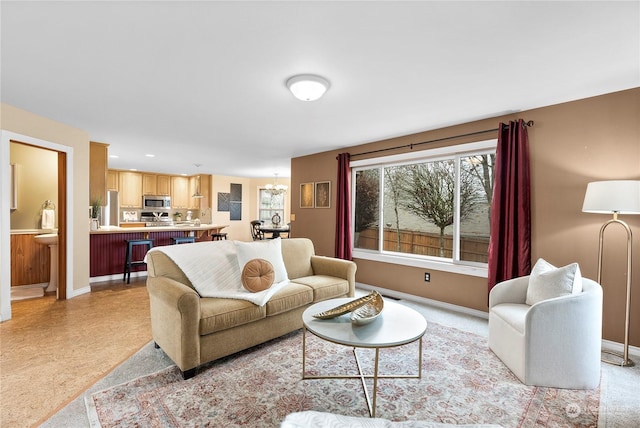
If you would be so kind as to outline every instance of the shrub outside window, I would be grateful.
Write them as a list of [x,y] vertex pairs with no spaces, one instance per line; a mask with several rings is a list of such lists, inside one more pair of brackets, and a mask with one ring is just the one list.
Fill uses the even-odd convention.
[[495,140],[437,149],[402,155],[352,162],[354,245],[354,256],[368,258],[373,254],[393,256],[395,264],[410,259],[436,262],[441,264],[474,266],[486,269],[490,231],[490,210],[493,187],[493,170],[495,159]]

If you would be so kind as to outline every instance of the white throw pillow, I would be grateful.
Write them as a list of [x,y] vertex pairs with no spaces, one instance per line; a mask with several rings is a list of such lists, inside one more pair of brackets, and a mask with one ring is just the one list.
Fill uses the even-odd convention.
[[582,292],[582,279],[579,267],[577,263],[573,263],[563,267],[557,268],[540,257],[533,268],[529,280],[529,285],[527,290],[526,301],[526,305],[532,305],[541,301],[553,298]]
[[288,280],[288,275],[284,263],[281,250],[281,238],[249,242],[233,241],[236,247],[238,264],[241,272],[244,268],[245,264],[251,260],[256,259],[264,259],[270,262],[273,268],[275,274],[274,283],[279,283]]

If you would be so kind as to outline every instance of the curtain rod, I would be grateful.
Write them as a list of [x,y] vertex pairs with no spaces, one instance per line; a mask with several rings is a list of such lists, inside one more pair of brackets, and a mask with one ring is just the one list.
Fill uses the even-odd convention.
[[[466,137],[478,135],[486,133],[495,132],[499,130],[499,128],[494,128],[496,129],[491,129],[464,134],[447,137],[416,143],[414,143],[398,146],[375,150],[359,153],[349,155],[352,157],[356,156],[360,156],[382,152],[394,150],[410,148],[408,149],[412,150],[416,146],[438,142],[446,141],[448,140]],[[534,120],[530,120],[524,123],[524,127],[530,127],[534,125]]]

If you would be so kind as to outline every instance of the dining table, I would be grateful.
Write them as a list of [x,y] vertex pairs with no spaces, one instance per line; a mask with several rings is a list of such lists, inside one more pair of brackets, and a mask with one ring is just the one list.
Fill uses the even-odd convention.
[[288,225],[281,226],[279,225],[275,225],[271,224],[273,225],[261,225],[259,226],[259,230],[266,233],[270,233],[272,234],[271,238],[274,239],[280,237],[281,232],[282,233],[289,233],[290,231],[290,226]]

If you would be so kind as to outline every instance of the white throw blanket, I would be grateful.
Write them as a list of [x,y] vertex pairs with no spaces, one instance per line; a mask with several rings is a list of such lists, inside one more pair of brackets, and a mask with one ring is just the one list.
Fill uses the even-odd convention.
[[241,280],[241,272],[238,262],[236,248],[233,241],[223,240],[156,247],[152,248],[149,252],[158,251],[163,252],[177,264],[191,282],[201,297],[211,297],[247,300],[259,306],[265,305],[274,294],[288,284],[288,280],[273,284],[269,289],[256,293],[250,292],[243,288]]

